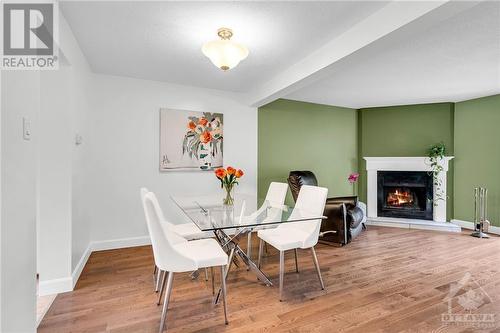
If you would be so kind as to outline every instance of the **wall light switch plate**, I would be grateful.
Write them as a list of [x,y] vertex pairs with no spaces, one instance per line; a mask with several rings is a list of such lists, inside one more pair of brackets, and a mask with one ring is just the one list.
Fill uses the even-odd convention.
[[23,118],[23,139],[26,140],[30,140],[31,138],[31,123],[29,119],[24,117]]
[[83,142],[83,138],[80,134],[76,134],[75,137],[75,144],[77,145],[81,145]]

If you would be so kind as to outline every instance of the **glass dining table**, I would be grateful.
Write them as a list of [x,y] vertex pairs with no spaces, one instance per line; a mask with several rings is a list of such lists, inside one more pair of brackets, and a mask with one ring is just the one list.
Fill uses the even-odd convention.
[[[273,284],[268,277],[251,258],[250,251],[246,252],[240,247],[239,243],[243,237],[255,230],[276,227],[281,224],[287,223],[306,223],[326,218],[326,217],[309,212],[305,209],[286,205],[276,205],[270,202],[264,201],[260,207],[256,210],[257,197],[249,195],[239,195],[235,197],[234,205],[230,206],[222,205],[222,196],[212,195],[202,195],[198,196],[171,196],[172,200],[180,209],[202,232],[213,232],[215,238],[229,257],[225,279],[233,264],[238,265],[236,257],[240,258],[250,271],[254,273],[259,280],[268,286]],[[217,304],[220,293],[220,289],[215,299]]]

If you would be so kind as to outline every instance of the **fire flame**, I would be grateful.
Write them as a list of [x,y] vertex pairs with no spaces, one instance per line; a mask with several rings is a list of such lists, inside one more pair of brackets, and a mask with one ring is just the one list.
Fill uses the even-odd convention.
[[396,188],[395,192],[388,193],[387,198],[387,203],[392,206],[396,206],[409,205],[413,204],[413,196],[411,192],[409,191],[405,191],[397,189]]

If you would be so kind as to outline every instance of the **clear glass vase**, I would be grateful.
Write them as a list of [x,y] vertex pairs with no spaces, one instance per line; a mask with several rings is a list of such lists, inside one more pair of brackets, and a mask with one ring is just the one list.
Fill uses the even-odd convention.
[[224,185],[224,192],[223,205],[228,206],[233,206],[234,204],[234,200],[233,185]]

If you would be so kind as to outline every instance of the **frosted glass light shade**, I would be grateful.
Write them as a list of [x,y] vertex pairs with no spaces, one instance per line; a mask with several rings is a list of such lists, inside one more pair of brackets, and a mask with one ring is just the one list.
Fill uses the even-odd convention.
[[233,68],[237,66],[239,62],[247,57],[249,53],[248,49],[244,46],[240,44],[234,42],[228,39],[222,39],[208,42],[203,45],[202,50],[205,56],[207,56],[215,66],[225,71]]

